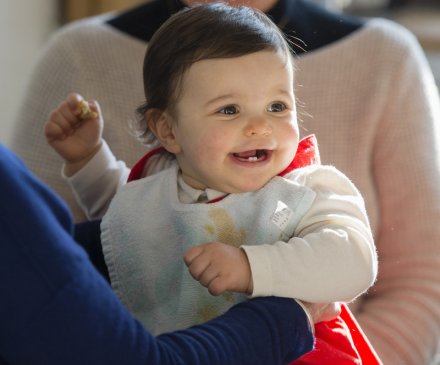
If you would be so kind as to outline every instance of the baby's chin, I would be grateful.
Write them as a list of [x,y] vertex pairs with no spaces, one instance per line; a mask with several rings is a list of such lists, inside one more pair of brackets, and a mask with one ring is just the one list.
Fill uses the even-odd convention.
[[264,172],[259,173],[254,176],[250,176],[241,180],[237,180],[230,186],[229,191],[223,191],[229,193],[240,193],[251,192],[259,190],[265,186],[268,182],[285,170],[284,166],[280,171]]
[[266,180],[268,181],[252,181],[235,184],[231,186],[223,186],[222,188],[218,189],[212,188],[215,190],[221,191],[225,193],[234,194],[250,192],[256,191],[262,188],[270,179]]

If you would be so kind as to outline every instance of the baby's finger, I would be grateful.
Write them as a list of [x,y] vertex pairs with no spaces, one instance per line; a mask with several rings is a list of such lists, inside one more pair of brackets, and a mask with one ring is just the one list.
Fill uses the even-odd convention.
[[209,265],[205,267],[199,278],[199,283],[205,287],[209,287],[210,283],[217,277],[219,276],[219,271],[217,267],[211,263]]
[[79,104],[83,98],[80,94],[74,93],[72,93],[68,95],[66,101],[68,105],[72,112],[72,114],[76,116],[77,118],[81,112],[79,105]]
[[70,125],[73,128],[77,127],[80,125],[81,121],[74,113],[70,106],[67,102],[63,102],[59,107],[58,109],[65,119]]
[[218,276],[217,276],[209,283],[208,290],[211,295],[216,296],[217,296],[228,290],[227,283],[226,279],[222,277]]
[[49,121],[50,121],[58,125],[63,131],[66,136],[70,135],[74,133],[74,128],[71,122],[68,121],[63,114],[59,109],[56,110],[51,112],[49,116]]
[[184,257],[185,264],[189,267],[195,258],[200,255],[203,251],[204,250],[203,245],[200,245],[192,247],[185,252]]
[[65,138],[66,136],[63,130],[58,124],[51,121],[49,121],[45,123],[44,128],[44,134],[48,143],[50,143],[54,141],[55,140],[61,140]]
[[197,280],[201,280],[200,279],[203,273],[209,265],[210,265],[211,261],[206,255],[202,254],[202,255],[197,256],[191,263],[188,267],[188,270],[192,277]]
[[101,112],[99,104],[96,100],[89,100],[88,103],[91,110],[99,115],[101,115]]

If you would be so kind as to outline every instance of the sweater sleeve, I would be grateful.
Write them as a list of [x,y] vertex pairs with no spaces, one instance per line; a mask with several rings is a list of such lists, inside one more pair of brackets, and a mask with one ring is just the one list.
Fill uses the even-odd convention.
[[440,324],[440,225],[440,112],[438,91],[423,52],[415,37],[409,31],[400,28],[399,32],[389,33],[392,37],[391,47],[395,63],[388,65],[389,74],[381,83],[387,98],[384,102],[386,106],[378,125],[372,167],[380,203],[381,224],[377,236],[377,244],[380,261],[380,268],[377,282],[362,303],[356,316],[360,324],[385,364],[430,364],[439,348]]
[[151,365],[182,364],[200,365],[205,364],[287,364],[313,349],[313,337],[308,326],[306,316],[300,307],[291,299],[277,298],[260,298],[238,305],[222,316],[208,323],[179,332],[165,334],[155,338],[125,309],[107,284],[89,262],[85,253],[72,239],[72,221],[66,205],[52,191],[30,174],[26,167],[9,151],[0,144],[0,190],[2,206],[0,214],[0,290],[2,297],[0,304],[0,362],[15,364],[95,364],[147,364]]
[[377,272],[377,256],[363,200],[359,192],[345,175],[330,166],[315,166],[301,169],[291,175],[292,180],[311,189],[317,194],[311,207],[303,217],[295,230],[294,235],[288,242],[279,241],[272,245],[252,246],[243,247],[248,255],[254,282],[253,296],[273,295],[295,298],[310,302],[321,303],[341,301],[349,302],[368,289],[374,282]]
[[59,171],[64,160],[49,145],[44,138],[43,127],[51,111],[57,108],[60,103],[64,101],[68,94],[72,92],[82,93],[85,98],[92,97],[84,91],[85,75],[81,63],[82,52],[78,52],[72,44],[68,30],[62,30],[54,35],[42,50],[30,75],[18,112],[14,121],[14,127],[11,142],[11,147],[36,175],[55,190],[68,204],[76,214],[76,221],[84,221],[85,217],[77,203],[74,196],[69,187],[61,178]]
[[74,175],[70,177],[66,177],[64,173],[64,164],[62,170],[62,176],[68,183],[72,189],[77,200],[89,220],[99,219],[103,217],[107,210],[113,197],[120,188],[126,184],[130,169],[121,161],[117,161],[104,139],[102,146],[96,155],[79,171]]

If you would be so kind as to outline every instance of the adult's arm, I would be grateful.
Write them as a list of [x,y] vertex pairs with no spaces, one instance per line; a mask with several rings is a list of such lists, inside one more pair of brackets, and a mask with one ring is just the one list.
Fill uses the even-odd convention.
[[371,342],[385,364],[430,364],[439,348],[440,324],[440,163],[440,118],[439,97],[432,74],[422,50],[414,36],[407,31],[395,26],[387,28],[388,42],[375,43],[378,54],[393,52],[394,58],[388,57],[385,72],[374,75],[381,93],[388,96],[383,101],[380,120],[377,127],[372,164],[372,170],[380,203],[381,225],[376,237],[379,259],[379,272],[377,281],[364,300],[356,317]]
[[61,179],[60,170],[63,160],[44,139],[43,126],[52,110],[56,109],[66,96],[73,91],[82,92],[88,98],[92,97],[82,86],[88,77],[81,66],[80,61],[83,56],[83,52],[74,49],[67,33],[63,30],[52,37],[42,50],[31,72],[14,124],[11,142],[11,147],[35,174],[53,189],[75,210],[79,212],[78,221],[83,221],[85,218],[67,184]]
[[109,286],[88,260],[86,253],[72,239],[72,221],[66,205],[50,190],[30,173],[21,161],[0,144],[0,199],[1,203],[0,218],[0,314],[0,360],[10,364],[151,364],[277,364],[290,362],[312,349],[313,339],[303,310],[292,299],[272,298],[261,298],[238,305],[222,316],[205,324],[183,331],[166,334],[154,338],[127,311],[112,292]]

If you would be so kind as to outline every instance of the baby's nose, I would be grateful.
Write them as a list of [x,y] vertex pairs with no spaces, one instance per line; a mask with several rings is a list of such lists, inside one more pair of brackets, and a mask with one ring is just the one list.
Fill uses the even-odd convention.
[[245,135],[248,136],[260,136],[269,135],[272,133],[272,129],[268,123],[264,118],[258,117],[252,117],[254,118],[250,118],[248,123],[245,128]]

